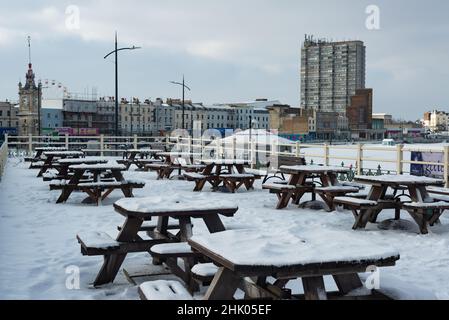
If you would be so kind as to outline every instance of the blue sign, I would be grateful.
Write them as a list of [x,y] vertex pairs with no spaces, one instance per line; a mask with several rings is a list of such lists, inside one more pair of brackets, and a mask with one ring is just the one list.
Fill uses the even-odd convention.
[[11,127],[0,127],[0,137],[2,137],[6,134],[11,135],[17,135],[17,128]]

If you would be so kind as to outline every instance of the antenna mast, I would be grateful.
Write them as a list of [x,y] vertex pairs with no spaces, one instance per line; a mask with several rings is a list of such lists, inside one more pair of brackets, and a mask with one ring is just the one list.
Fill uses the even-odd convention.
[[31,66],[31,38],[29,35],[27,38],[28,43],[29,59],[29,63]]

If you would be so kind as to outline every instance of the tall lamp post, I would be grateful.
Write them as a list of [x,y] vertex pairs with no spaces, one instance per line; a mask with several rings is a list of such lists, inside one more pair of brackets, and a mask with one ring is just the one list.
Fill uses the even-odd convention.
[[115,136],[118,136],[118,113],[119,107],[118,88],[118,53],[119,51],[128,50],[134,50],[139,49],[142,47],[131,46],[133,47],[128,47],[118,48],[117,37],[117,31],[115,34],[115,50],[114,50],[107,54],[104,58],[105,59],[114,53],[115,55]]
[[185,83],[184,74],[183,76],[182,83],[173,81],[170,81],[170,83],[182,86],[183,89],[182,94],[182,129],[185,129],[185,92],[185,88],[187,88],[190,92],[191,90]]

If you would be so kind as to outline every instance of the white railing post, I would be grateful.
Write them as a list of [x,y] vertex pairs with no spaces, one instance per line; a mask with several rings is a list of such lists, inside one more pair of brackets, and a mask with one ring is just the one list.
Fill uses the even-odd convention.
[[363,145],[359,143],[357,146],[357,157],[356,161],[357,171],[357,175],[361,175],[363,171]]
[[138,138],[136,134],[134,134],[133,143],[134,149],[138,149]]
[[448,188],[449,188],[449,146],[445,146],[444,149],[444,169],[445,187]]
[[237,158],[237,152],[236,147],[237,149],[236,143],[237,145],[237,140],[236,136],[233,136],[232,145],[232,156],[233,154],[232,158],[235,159]]
[[401,144],[397,145],[397,153],[396,166],[396,170],[398,175],[402,175],[403,173],[403,146],[404,145]]
[[329,166],[329,146],[326,142],[324,145],[324,164],[325,166]]
[[33,139],[32,134],[29,134],[28,141],[28,149],[29,155],[30,157],[33,153]]
[[100,136],[100,154],[102,158],[104,155],[104,136],[102,133]]
[[257,159],[256,146],[257,144],[252,141],[251,142],[251,167],[253,170],[256,166]]
[[68,151],[69,147],[69,135],[67,134],[65,134],[65,147]]
[[9,137],[7,133],[3,136],[5,137],[5,142],[8,147],[9,139],[8,141]]
[[300,143],[299,141],[296,141],[296,157],[299,158],[301,156],[300,151],[301,150]]

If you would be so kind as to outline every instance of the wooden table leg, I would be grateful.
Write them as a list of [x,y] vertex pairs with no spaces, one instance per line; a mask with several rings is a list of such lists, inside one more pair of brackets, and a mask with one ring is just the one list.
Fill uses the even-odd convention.
[[[360,210],[359,214],[359,218],[357,222],[357,225],[354,225],[354,229],[365,228],[368,223],[372,217],[374,215],[378,215],[379,212],[378,209],[363,209],[365,210]],[[377,186],[372,186],[371,190],[368,196],[368,200],[379,201],[388,188],[388,186],[379,186],[375,185]]]
[[[127,254],[116,254],[114,255],[110,255],[104,256],[104,261],[102,266],[94,282],[94,286],[98,286],[109,283],[113,282]],[[122,242],[129,242],[133,241],[138,240],[138,232],[143,222],[142,220],[137,218],[131,217],[127,217],[127,218],[117,238],[117,241]]]
[[38,173],[37,177],[42,177],[43,174],[48,170],[52,163],[54,156],[50,155],[51,156],[48,156],[43,165]]
[[334,280],[340,292],[344,295],[345,295],[356,289],[361,288],[363,285],[357,273],[352,273],[354,274],[345,274],[333,275]]
[[204,297],[205,300],[232,300],[235,293],[238,288],[241,279],[228,269],[221,267],[216,274],[211,284]]
[[225,231],[225,228],[218,214],[213,214],[215,215],[211,215],[203,216],[203,219],[210,233],[215,233]]
[[327,294],[325,288],[324,281],[322,276],[317,276],[315,277],[303,277],[302,280],[304,291],[304,295],[306,300],[327,300]]
[[75,186],[79,184],[80,179],[83,177],[85,170],[76,170],[74,174],[70,180],[69,181],[68,185],[64,187],[56,203],[62,203],[66,201],[74,190]]

